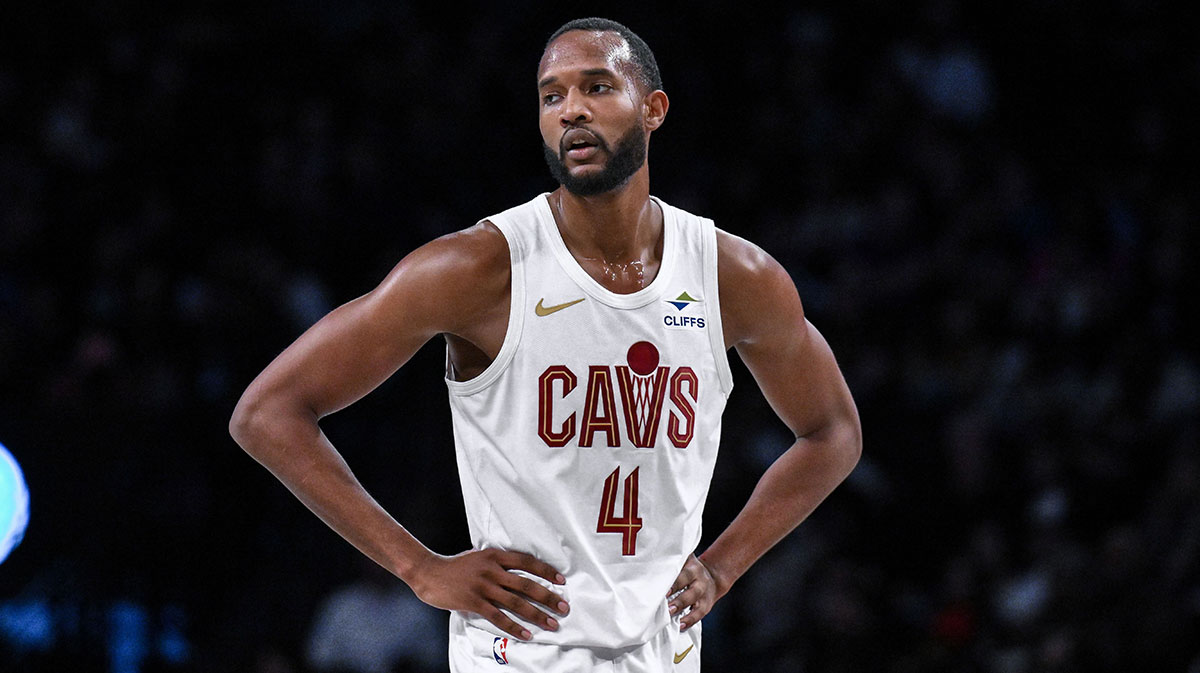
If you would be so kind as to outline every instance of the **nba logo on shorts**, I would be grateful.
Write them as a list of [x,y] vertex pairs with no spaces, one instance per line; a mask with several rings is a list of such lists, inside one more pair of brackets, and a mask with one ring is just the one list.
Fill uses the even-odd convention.
[[495,659],[498,664],[505,665],[509,663],[507,658],[506,651],[508,642],[508,638],[504,637],[495,637],[493,645],[493,654]]

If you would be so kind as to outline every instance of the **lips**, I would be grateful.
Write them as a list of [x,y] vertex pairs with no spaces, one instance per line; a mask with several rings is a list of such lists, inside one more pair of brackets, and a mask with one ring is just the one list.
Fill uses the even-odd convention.
[[560,142],[561,151],[564,156],[578,161],[590,158],[603,146],[603,141],[586,129],[580,128],[572,128],[565,132]]

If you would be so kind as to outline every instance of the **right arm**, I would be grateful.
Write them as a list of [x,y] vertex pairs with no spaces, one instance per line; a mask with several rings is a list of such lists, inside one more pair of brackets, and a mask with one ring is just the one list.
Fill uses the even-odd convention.
[[491,549],[444,557],[432,552],[398,523],[367,493],[317,423],[323,417],[353,403],[385,381],[429,339],[444,332],[463,337],[494,357],[501,343],[508,313],[509,269],[507,245],[498,230],[485,224],[434,241],[409,254],[375,290],[330,312],[286,349],[252,382],[238,403],[229,426],[234,439],[323,521],[355,547],[407,583],[421,600],[438,608],[476,612],[515,637],[528,639],[532,634],[499,610],[504,608],[541,627],[554,631],[558,624],[530,601],[540,603],[560,614],[567,612],[560,596],[508,570],[521,569],[561,585],[564,580],[555,569],[527,554]]

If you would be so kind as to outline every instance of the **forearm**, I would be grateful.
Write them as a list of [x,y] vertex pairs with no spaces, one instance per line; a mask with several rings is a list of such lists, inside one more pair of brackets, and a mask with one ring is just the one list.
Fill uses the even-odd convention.
[[799,439],[773,463],[760,479],[746,505],[729,526],[699,558],[709,570],[717,584],[718,595],[723,595],[757,560],[810,515],[816,508],[852,470],[860,455],[861,441],[856,423],[844,423]]
[[555,585],[566,582],[557,569],[527,554],[499,549],[473,550],[447,557],[432,553],[380,507],[355,478],[350,469],[318,427],[318,414],[283,391],[288,387],[256,382],[239,403],[230,425],[231,434],[247,452],[276,476],[294,495],[351,544],[408,584],[419,599],[436,608],[475,613],[512,636],[527,641],[533,634],[527,626],[514,620],[514,615],[547,631],[560,628],[552,614],[562,617],[570,611],[564,597],[545,586],[511,571],[533,574]]
[[276,477],[306,506],[331,528],[359,550],[402,579],[411,584],[412,569],[432,553],[387,513],[366,491],[320,428],[315,415],[275,404],[242,400],[230,424],[231,434],[242,448]]

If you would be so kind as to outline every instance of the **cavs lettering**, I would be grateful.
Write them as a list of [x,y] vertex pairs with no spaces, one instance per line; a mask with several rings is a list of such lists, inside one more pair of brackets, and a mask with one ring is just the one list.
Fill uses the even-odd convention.
[[[625,365],[590,365],[587,372],[578,373],[563,365],[550,365],[538,378],[539,400],[538,436],[550,447],[562,447],[572,443],[580,447],[591,447],[600,442],[609,447],[633,446],[639,448],[656,447],[664,406],[669,407],[665,434],[675,448],[686,448],[693,439],[699,396],[699,379],[692,368],[659,366],[659,350],[648,341],[639,341],[629,348]],[[559,423],[554,420],[555,405],[577,405],[582,401],[582,407],[576,407]],[[573,392],[583,383],[582,395]],[[615,401],[620,398],[620,412]]]

